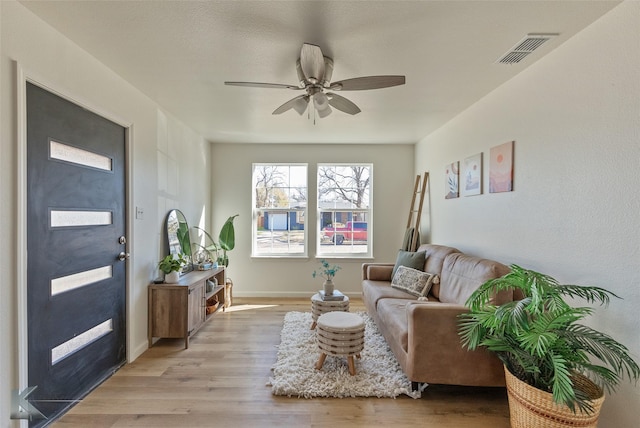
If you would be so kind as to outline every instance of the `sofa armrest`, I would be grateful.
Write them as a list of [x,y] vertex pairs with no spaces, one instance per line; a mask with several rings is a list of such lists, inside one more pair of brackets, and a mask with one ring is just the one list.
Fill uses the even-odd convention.
[[[468,312],[468,308],[463,305],[451,303],[416,301],[407,303],[406,308],[408,323],[408,329],[410,333],[423,332],[414,336],[421,338],[422,337],[427,339],[429,347],[440,347],[445,345],[449,347],[454,343],[460,344],[460,340],[458,334],[458,316],[463,313]],[[415,346],[421,346],[417,342]]]
[[362,263],[362,280],[387,281],[391,281],[391,274],[395,265],[394,263]]
[[475,386],[504,386],[504,374],[501,362],[496,355],[484,349],[480,349],[472,351],[463,348],[458,332],[459,326],[459,315],[469,311],[465,306],[453,303],[415,301],[407,303],[406,310],[408,321],[408,355],[421,356],[413,361],[421,366],[412,368],[418,372],[424,372],[430,383],[436,384],[440,383]]

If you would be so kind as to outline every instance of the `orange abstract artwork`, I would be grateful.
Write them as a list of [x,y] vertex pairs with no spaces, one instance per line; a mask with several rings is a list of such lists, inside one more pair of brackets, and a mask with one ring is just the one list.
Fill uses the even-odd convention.
[[489,174],[489,192],[491,193],[508,192],[513,190],[513,155],[514,141],[510,141],[490,149]]

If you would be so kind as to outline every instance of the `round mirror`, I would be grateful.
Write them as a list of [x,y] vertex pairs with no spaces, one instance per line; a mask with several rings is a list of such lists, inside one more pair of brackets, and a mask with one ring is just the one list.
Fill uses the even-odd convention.
[[179,210],[170,210],[166,219],[166,234],[168,246],[168,254],[185,254],[188,261],[186,265],[182,268],[182,273],[190,272],[193,268],[191,246],[189,234],[189,228],[184,214]]

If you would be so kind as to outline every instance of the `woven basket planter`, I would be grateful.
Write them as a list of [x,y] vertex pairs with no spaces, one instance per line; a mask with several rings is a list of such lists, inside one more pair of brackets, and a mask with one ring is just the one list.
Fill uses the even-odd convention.
[[594,412],[589,414],[584,413],[577,409],[575,413],[565,405],[559,404],[553,402],[552,394],[533,387],[512,375],[505,366],[505,374],[510,412],[511,428],[560,428],[575,427],[586,428],[597,427],[598,418],[604,398],[603,391],[586,377],[579,375],[573,379],[576,387],[585,392],[592,398],[591,402]]

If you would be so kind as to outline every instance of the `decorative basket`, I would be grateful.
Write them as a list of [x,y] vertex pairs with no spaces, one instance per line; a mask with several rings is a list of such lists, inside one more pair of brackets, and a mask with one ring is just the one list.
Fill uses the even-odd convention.
[[588,414],[576,409],[575,413],[566,405],[554,403],[551,393],[540,390],[522,381],[510,373],[505,365],[504,369],[509,403],[511,424],[512,428],[565,428],[569,427],[592,428],[597,427],[598,418],[604,398],[603,390],[586,377],[578,374],[572,378],[575,387],[592,397],[591,404],[594,412]]
[[218,308],[220,304],[217,295],[214,295],[206,301],[206,314],[208,315],[214,313]]

